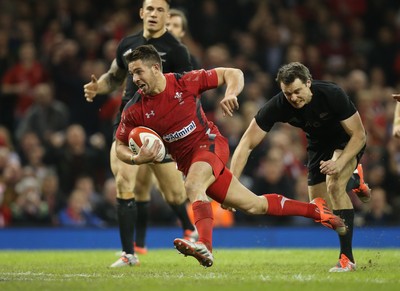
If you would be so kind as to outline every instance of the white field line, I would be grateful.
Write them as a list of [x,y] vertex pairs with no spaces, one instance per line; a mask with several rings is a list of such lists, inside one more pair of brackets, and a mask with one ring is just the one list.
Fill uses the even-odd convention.
[[[72,281],[75,279],[91,279],[104,277],[104,274],[89,273],[61,274],[55,274],[40,272],[37,273],[33,272],[0,272],[0,281],[36,281],[40,280],[43,281]],[[298,273],[300,274],[286,275],[271,275],[267,274],[263,275],[259,275],[252,277],[240,278],[236,277],[237,280],[249,281],[272,282],[280,281],[293,282],[307,282],[311,281],[326,282],[334,282],[338,279],[333,275],[323,278],[312,275],[305,275]],[[201,273],[196,273],[190,276],[186,274],[180,273],[172,275],[166,272],[156,274],[152,273],[150,277],[166,280],[173,280],[185,277],[186,278],[198,279],[210,281],[229,278],[232,275],[225,273],[217,273],[213,272]],[[387,280],[379,278],[364,279],[364,278],[359,280],[361,284],[367,282],[378,284],[384,284],[394,282],[393,280]],[[110,278],[121,278],[130,275],[126,274],[110,274]]]

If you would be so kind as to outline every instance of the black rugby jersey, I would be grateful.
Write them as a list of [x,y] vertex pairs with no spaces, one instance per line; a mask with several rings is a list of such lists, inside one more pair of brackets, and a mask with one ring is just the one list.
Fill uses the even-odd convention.
[[288,123],[303,130],[306,134],[307,139],[310,147],[317,146],[340,144],[348,142],[350,137],[339,122],[352,116],[357,110],[347,94],[338,86],[330,82],[316,80],[312,82],[310,89],[313,94],[311,101],[302,108],[298,109],[294,108],[287,100],[282,91],[270,99],[258,112],[255,117],[257,123],[264,131],[269,132],[275,123],[280,122]]
[[[189,53],[187,47],[177,40],[172,34],[167,31],[159,38],[152,38],[147,40],[143,36],[143,30],[135,34],[128,36],[122,39],[117,49],[116,58],[117,65],[127,71],[128,71],[128,65],[126,62],[124,55],[130,51],[141,45],[152,44],[157,50],[161,58],[164,73],[173,72],[180,73],[193,70]],[[125,105],[133,96],[137,89],[133,82],[132,77],[128,73],[126,82],[126,86],[119,113],[121,113]]]

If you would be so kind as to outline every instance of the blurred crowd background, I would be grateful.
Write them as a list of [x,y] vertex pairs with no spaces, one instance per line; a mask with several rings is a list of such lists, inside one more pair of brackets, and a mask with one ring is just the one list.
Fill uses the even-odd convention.
[[[139,16],[140,0],[0,0],[0,227],[35,226],[87,226],[102,227],[115,226],[115,183],[109,167],[109,150],[112,139],[112,122],[120,102],[122,90],[106,96],[97,96],[94,103],[86,103],[82,86],[89,81],[92,73],[98,77],[107,70],[115,55],[116,47],[122,38],[141,29],[142,23]],[[209,118],[218,124],[223,134],[228,137],[232,153],[250,121],[259,108],[280,90],[274,80],[277,70],[282,64],[293,61],[300,61],[309,67],[314,79],[331,80],[343,87],[357,106],[368,134],[368,146],[362,161],[366,179],[373,192],[371,203],[363,204],[355,197],[351,196],[356,210],[356,226],[400,225],[400,140],[392,138],[391,134],[395,102],[391,97],[391,92],[400,92],[400,0],[172,0],[172,7],[183,10],[188,18],[189,30],[183,40],[201,68],[224,66],[240,68],[245,74],[245,88],[240,97],[240,109],[233,118],[223,118],[218,107],[222,92],[214,90],[203,95],[203,106]],[[256,193],[279,193],[308,202],[307,185],[305,138],[301,131],[286,125],[274,127],[267,140],[252,153],[241,180]],[[229,213],[215,206],[215,226],[229,227],[235,225],[314,225],[313,221],[297,218],[253,217]],[[155,186],[152,192],[150,224],[155,226],[176,225],[176,219]]]

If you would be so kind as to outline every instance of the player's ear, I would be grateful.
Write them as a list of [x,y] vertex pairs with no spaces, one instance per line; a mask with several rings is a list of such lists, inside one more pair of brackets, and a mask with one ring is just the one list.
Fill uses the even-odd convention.
[[143,19],[144,19],[144,15],[143,8],[140,8],[139,13],[140,18]]
[[160,71],[161,71],[160,65],[158,63],[154,63],[153,66],[155,70]]
[[311,80],[307,80],[306,85],[309,89],[311,86]]

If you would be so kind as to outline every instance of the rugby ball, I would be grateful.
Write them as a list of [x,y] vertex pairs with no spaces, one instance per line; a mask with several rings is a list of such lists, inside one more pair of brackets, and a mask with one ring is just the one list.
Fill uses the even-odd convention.
[[152,147],[153,144],[155,140],[159,140],[162,146],[155,160],[158,162],[160,162],[164,159],[166,154],[166,150],[161,137],[153,130],[147,127],[141,126],[133,128],[129,134],[129,147],[135,155],[136,153],[137,155],[140,149],[143,145],[146,139],[150,140],[149,141],[148,148]]

